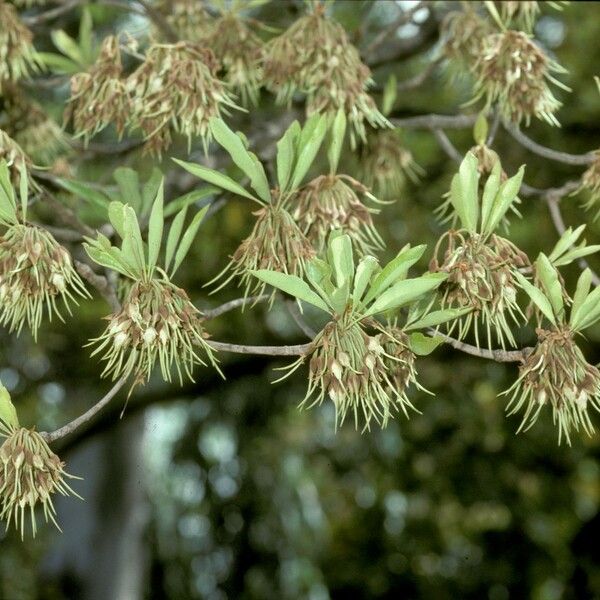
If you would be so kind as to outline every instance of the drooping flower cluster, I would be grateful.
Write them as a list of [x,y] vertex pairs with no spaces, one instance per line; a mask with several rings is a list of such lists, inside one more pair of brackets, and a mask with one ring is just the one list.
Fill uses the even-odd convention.
[[406,389],[414,377],[414,356],[401,340],[382,330],[377,335],[369,335],[361,324],[357,323],[352,311],[346,311],[339,320],[330,322],[314,339],[309,364],[309,378],[306,396],[299,406],[308,408],[321,404],[327,397],[334,403],[336,414],[336,425],[341,426],[348,415],[353,419],[356,429],[364,421],[363,431],[369,430],[372,421],[384,428],[398,409],[408,416],[407,408],[416,410],[406,395]]
[[536,21],[541,11],[539,3],[535,0],[527,0],[523,1],[507,0],[509,1],[495,2],[496,6],[500,9],[500,13],[503,23],[515,29],[525,30],[528,34],[532,32]]
[[20,21],[15,7],[3,1],[0,1],[0,92],[5,81],[16,81],[27,76],[38,68],[38,62],[32,42],[33,36],[30,30]]
[[549,87],[549,82],[569,92],[569,89],[555,78],[551,73],[565,73],[564,69],[548,57],[529,35],[520,31],[509,30],[487,36],[485,40],[485,45],[474,68],[477,79],[475,86],[475,95],[473,101],[483,98],[487,108],[496,103],[503,118],[508,121],[518,123],[524,121],[528,125],[532,117],[543,119],[551,125],[560,125],[554,114],[561,106]]
[[153,45],[147,50],[145,61],[127,80],[127,87],[132,98],[131,113],[131,123],[133,127],[141,129],[146,140],[146,149],[158,155],[171,144],[171,128],[191,140],[192,135],[201,137],[205,150],[211,138],[209,123],[211,118],[220,116],[230,108],[238,108],[223,83],[216,76],[218,65],[211,50],[188,42],[180,42],[175,44]]
[[62,319],[57,300],[61,300],[70,315],[70,302],[77,304],[76,296],[85,297],[89,296],[80,277],[75,270],[69,253],[54,238],[48,231],[32,225],[17,223],[10,225],[0,239],[0,324],[7,326],[10,331],[20,332],[25,323],[36,337],[45,308],[50,319],[55,314]]
[[423,169],[415,162],[409,149],[403,144],[401,132],[397,129],[391,130],[374,130],[370,129],[367,133],[366,143],[360,146],[359,156],[360,179],[370,188],[376,192],[378,196],[385,200],[395,200],[399,198],[405,186],[407,178],[414,183],[418,182],[420,176],[424,174]]
[[103,41],[97,61],[87,72],[78,73],[71,78],[71,96],[65,111],[64,119],[66,124],[72,119],[75,132],[87,142],[90,138],[110,124],[114,123],[119,137],[123,134],[129,113],[129,100],[125,82],[122,76],[123,72],[118,39],[114,36],[109,36]]
[[4,98],[7,117],[7,132],[22,149],[37,165],[51,165],[57,157],[66,152],[69,148],[68,138],[58,124],[42,110],[41,106],[28,98],[14,86],[9,91],[5,89]]
[[229,265],[212,281],[216,281],[228,273],[228,277],[216,289],[220,289],[234,278],[239,278],[239,285],[243,287],[245,296],[263,293],[265,285],[251,276],[251,271],[258,269],[266,269],[298,275],[302,274],[306,261],[315,255],[314,249],[286,207],[271,203],[253,212],[256,221],[250,235],[244,239],[232,256]]
[[241,99],[243,105],[254,104],[258,102],[259,91],[263,79],[262,64],[264,45],[261,39],[251,31],[247,24],[238,16],[233,13],[227,13],[214,21],[208,44],[220,65],[219,71],[224,73],[222,78]]
[[132,285],[120,311],[108,317],[109,323],[102,335],[89,343],[97,347],[91,355],[101,354],[106,366],[101,376],[115,379],[125,376],[134,375],[136,382],[148,381],[155,364],[159,363],[163,380],[170,381],[174,366],[181,383],[184,374],[193,382],[193,367],[207,364],[199,355],[199,349],[203,351],[207,359],[213,366],[217,366],[213,351],[206,341],[208,335],[202,328],[200,311],[192,304],[184,290],[177,287],[170,282],[153,279],[148,281],[136,281]]
[[5,438],[0,448],[0,519],[5,521],[7,525],[14,524],[24,538],[26,517],[30,518],[33,537],[37,532],[35,509],[38,505],[42,505],[45,522],[51,521],[60,530],[56,520],[56,511],[51,497],[57,493],[66,496],[70,495],[81,498],[66,482],[67,478],[78,479],[64,471],[64,463],[53,453],[44,439],[38,432],[21,427],[9,426],[0,420],[0,436]]
[[359,255],[372,254],[383,246],[383,242],[373,224],[372,214],[378,214],[378,210],[366,206],[358,194],[373,202],[378,201],[364,185],[347,175],[322,175],[313,180],[300,189],[295,200],[296,204],[293,214],[294,218],[319,254],[325,247],[331,230],[340,230],[349,235]]
[[3,161],[8,165],[11,183],[18,183],[20,179],[20,173],[27,170],[31,165],[31,161],[17,142],[13,139],[4,131],[0,129],[0,162]]
[[458,337],[462,339],[472,327],[478,346],[480,326],[486,331],[488,347],[493,347],[492,334],[494,332],[498,341],[504,348],[506,341],[515,346],[511,325],[526,320],[516,300],[519,285],[515,274],[519,269],[530,265],[527,256],[508,240],[494,234],[488,239],[476,234],[450,231],[443,235],[438,244],[436,250],[447,244],[440,262],[436,255],[431,264],[431,270],[448,273],[448,278],[443,286],[441,300],[442,306],[455,307],[470,307],[474,310],[454,323],[458,328]]
[[570,445],[570,432],[582,429],[590,436],[594,430],[588,411],[590,407],[600,412],[600,372],[598,368],[588,363],[573,338],[573,332],[567,327],[549,329],[537,329],[538,342],[533,351],[524,360],[519,370],[519,378],[505,393],[511,395],[507,408],[511,415],[523,410],[524,414],[519,431],[529,429],[536,421],[543,408],[548,405],[552,406],[553,422],[559,426],[559,444],[563,435]]
[[451,11],[443,20],[441,28],[441,36],[444,41],[443,50],[444,54],[452,63],[456,63],[462,71],[471,71],[480,58],[484,47],[486,38],[492,31],[492,27],[489,21],[481,17],[471,6],[467,5],[464,11]]
[[265,48],[264,75],[267,88],[276,93],[279,102],[289,102],[295,92],[299,91],[307,95],[306,107],[309,115],[314,113],[335,115],[340,107],[344,111],[351,126],[351,140],[354,147],[357,137],[364,141],[366,134],[365,122],[374,127],[388,127],[389,123],[379,110],[367,91],[372,82],[370,70],[361,60],[357,49],[351,44],[343,27],[325,15],[323,5],[317,4],[313,12],[300,18],[282,34],[269,42]]

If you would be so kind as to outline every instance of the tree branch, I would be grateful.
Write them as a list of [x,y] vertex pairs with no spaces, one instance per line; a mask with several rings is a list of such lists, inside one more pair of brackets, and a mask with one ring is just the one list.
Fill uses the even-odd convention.
[[87,411],[66,425],[52,432],[40,432],[40,434],[49,444],[70,434],[91,419],[107,405],[112,400],[125,384],[127,376],[118,380],[105,396],[101,398],[98,402]]
[[22,22],[29,27],[34,27],[43,24],[60,16],[68,12],[79,5],[83,3],[83,0],[68,0],[60,5],[46,11],[30,16],[25,16],[21,17]]
[[401,118],[394,118],[390,119],[391,123],[396,127],[434,129],[436,128],[453,129],[461,129],[468,128],[474,125],[477,115],[447,115],[429,114],[411,117]]
[[510,351],[498,349],[485,349],[465,343],[439,332],[433,328],[429,328],[428,333],[435,336],[443,338],[445,343],[458,350],[473,356],[493,360],[497,362],[521,362],[534,348],[528,347],[518,350]]
[[79,261],[74,261],[77,272],[105,298],[110,306],[113,312],[118,312],[121,306],[116,294],[114,287],[109,281],[107,277],[98,274],[94,272],[90,265]]
[[239,307],[242,307],[249,303],[255,304],[269,299],[271,295],[264,294],[257,296],[253,296],[235,299],[225,303],[212,309],[202,310],[202,316],[203,320],[210,320]]
[[214,341],[209,339],[207,342],[214,350],[243,354],[250,354],[274,356],[301,356],[307,353],[311,350],[312,343],[298,345],[284,346],[259,346],[241,345]]
[[150,19],[163,34],[169,42],[174,43],[178,41],[178,36],[167,21],[160,12],[145,0],[137,0],[139,4],[143,7],[147,15]]

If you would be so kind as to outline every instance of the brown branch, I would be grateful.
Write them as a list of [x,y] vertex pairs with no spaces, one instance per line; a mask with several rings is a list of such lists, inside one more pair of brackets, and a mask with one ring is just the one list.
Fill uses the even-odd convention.
[[432,328],[427,330],[431,335],[443,338],[445,343],[458,350],[473,356],[493,360],[497,362],[521,362],[534,348],[528,347],[518,350],[510,351],[498,349],[485,349],[462,342],[456,339],[441,333]]
[[34,27],[43,24],[64,14],[83,3],[83,0],[70,0],[56,7],[41,13],[31,16],[25,16],[21,17],[22,22],[29,27]]
[[317,332],[315,331],[305,322],[300,313],[297,302],[293,300],[286,300],[286,307],[289,313],[292,317],[294,321],[299,328],[308,338],[312,340],[316,336]]
[[40,435],[49,443],[53,442],[67,436],[94,417],[99,412],[112,400],[125,384],[128,376],[124,376],[116,382],[114,386],[93,406],[87,411],[64,426],[52,432],[40,432]]
[[572,154],[548,148],[532,140],[523,133],[515,126],[505,124],[504,127],[517,142],[532,152],[544,158],[558,162],[571,165],[588,165],[595,161],[597,157],[596,152],[590,152],[583,154]]
[[107,277],[98,274],[93,271],[89,264],[78,261],[74,262],[77,272],[105,298],[114,313],[118,312],[121,306],[114,287],[109,281]]
[[242,307],[249,303],[255,304],[269,299],[271,295],[261,295],[235,299],[225,303],[212,309],[202,310],[202,316],[203,320],[210,320],[239,307]]
[[250,354],[274,356],[301,356],[311,351],[312,343],[298,345],[284,346],[254,346],[233,344],[209,340],[206,341],[214,350],[243,354]]
[[159,11],[147,2],[147,0],[137,0],[139,4],[143,7],[147,15],[150,19],[163,34],[169,42],[174,43],[178,41],[178,36],[167,21]]
[[473,126],[478,115],[448,115],[428,114],[411,117],[401,118],[394,118],[390,119],[391,123],[396,127],[434,129],[436,128],[453,129],[465,129]]

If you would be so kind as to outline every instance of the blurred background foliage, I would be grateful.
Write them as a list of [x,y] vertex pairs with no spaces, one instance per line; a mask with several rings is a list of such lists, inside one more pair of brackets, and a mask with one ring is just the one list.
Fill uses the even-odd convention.
[[[170,387],[156,379],[134,393],[126,405],[123,394],[95,421],[55,447],[72,472],[84,477],[74,486],[86,499],[57,502],[63,534],[44,526],[37,539],[21,542],[15,532],[0,533],[0,597],[8,599],[193,599],[468,598],[551,600],[600,597],[600,568],[596,546],[600,531],[600,437],[576,437],[572,447],[559,446],[548,410],[531,431],[515,436],[518,418],[505,419],[503,399],[496,396],[516,378],[517,366],[491,363],[443,347],[418,363],[420,379],[436,396],[413,392],[412,399],[422,413],[393,421],[388,428],[361,435],[348,423],[336,432],[332,406],[298,411],[307,375],[302,369],[283,384],[271,385],[284,361],[252,356],[222,355],[226,381],[207,368],[197,370],[197,383]],[[101,298],[82,303],[68,323],[46,323],[36,345],[26,333],[17,338],[0,330],[0,379],[11,390],[23,424],[51,430],[81,413],[109,388],[83,344],[100,332],[108,307]],[[600,142],[600,98],[593,80],[600,55],[598,3],[571,2],[561,13],[545,6],[535,31],[540,42],[569,72],[565,78],[573,93],[561,93],[560,129],[534,122],[527,134],[544,145],[570,152],[593,150]],[[438,147],[430,131],[405,130],[402,139],[426,173],[419,185],[407,182],[401,198],[375,219],[388,247],[381,260],[388,260],[405,242],[434,244],[443,230],[433,215],[456,167]],[[252,226],[251,210],[245,201],[233,198],[206,223],[177,280],[200,307],[210,307],[240,295],[233,285],[211,298],[201,285],[216,274]],[[380,90],[390,73],[402,82],[425,69],[438,48],[440,20],[455,3],[433,2],[389,39],[373,69]],[[288,344],[307,341],[281,302],[268,312],[264,305],[228,313],[207,325],[215,339],[251,344]],[[421,87],[399,95],[392,117],[432,113],[456,114],[470,97],[471,81],[451,76],[442,63]],[[244,131],[263,158],[272,158],[272,143],[293,117],[301,115],[301,103],[286,112],[264,91],[259,107],[229,120],[234,129]],[[412,3],[339,1],[330,8],[361,48]],[[538,187],[556,186],[580,175],[582,169],[544,161],[519,146],[501,130],[494,145],[509,175],[526,162],[526,182]],[[513,219],[511,238],[532,257],[552,247],[557,237],[542,200],[525,199],[522,220]],[[137,151],[99,154],[88,150],[70,156],[71,167],[83,181],[109,183],[115,166],[128,165],[148,174],[155,163]],[[90,4],[98,38],[114,30],[148,29],[145,19],[99,3]],[[276,1],[258,7],[252,16],[281,29],[302,13],[301,2]],[[27,88],[59,122],[68,90],[67,84]],[[76,35],[80,12],[76,9],[35,29],[37,49],[50,49],[49,31],[56,26]],[[589,221],[588,240],[598,242],[600,227],[580,207],[580,198],[565,198],[563,208],[567,226]],[[199,185],[172,166],[168,155],[159,166],[168,176],[167,198]],[[583,344],[589,362],[600,362],[600,330],[594,329]],[[447,132],[462,153],[474,143],[469,129]],[[180,140],[169,155],[187,159],[186,141]],[[523,345],[532,342],[531,328],[517,335]],[[95,208],[76,206],[93,223]],[[208,160],[227,166],[214,147]],[[94,141],[115,142],[109,130]],[[566,275],[571,284],[578,273],[575,266]],[[354,158],[346,156],[345,167],[352,173]],[[316,328],[319,323],[310,312],[306,318]]]

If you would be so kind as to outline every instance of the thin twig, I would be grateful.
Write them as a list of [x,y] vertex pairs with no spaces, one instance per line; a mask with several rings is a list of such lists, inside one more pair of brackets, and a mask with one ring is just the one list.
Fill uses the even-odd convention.
[[52,432],[40,432],[40,435],[49,443],[50,443],[67,436],[84,424],[90,420],[110,402],[122,388],[127,380],[127,375],[118,380],[105,396],[101,398],[98,402],[87,411],[64,426]]
[[449,157],[456,162],[460,163],[464,158],[452,143],[446,134],[443,130],[438,128],[434,128],[433,131],[434,135],[440,146]]
[[433,129],[437,128],[452,129],[464,129],[473,126],[478,115],[448,115],[428,114],[411,117],[390,119],[391,123],[396,127]]
[[434,71],[438,64],[443,61],[443,56],[429,62],[426,68],[416,75],[411,78],[398,82],[397,87],[397,92],[403,92],[412,90],[418,87],[424,83]]
[[[45,188],[42,191],[44,199],[52,208],[55,212],[58,218],[67,226],[79,232],[84,236],[93,237],[95,234],[94,230],[81,221],[74,212],[59,201],[50,191]],[[39,177],[38,172],[34,176]]]
[[498,349],[486,349],[477,347],[460,341],[456,339],[441,333],[432,328],[427,331],[432,335],[444,338],[445,343],[458,350],[468,354],[482,358],[493,360],[497,362],[521,362],[534,348],[527,347],[520,350],[509,351]]
[[249,303],[255,304],[269,299],[270,295],[265,294],[261,295],[235,299],[225,303],[212,309],[202,310],[202,316],[203,320],[208,320],[213,319],[225,313],[240,307],[244,306]]
[[583,154],[572,154],[548,148],[532,140],[521,131],[517,127],[505,124],[505,129],[511,134],[513,138],[523,146],[532,152],[544,158],[558,162],[571,165],[587,165],[592,163],[597,159],[597,155],[594,151]]
[[137,0],[140,5],[145,9],[147,15],[150,19],[163,34],[168,41],[173,43],[178,41],[178,36],[167,21],[160,12],[145,0]]
[[309,352],[313,343],[299,345],[281,346],[257,346],[241,345],[214,341],[209,339],[207,342],[214,350],[243,354],[250,354],[276,356],[301,356]]
[[77,272],[104,297],[110,306],[112,311],[116,313],[120,310],[121,306],[114,288],[111,284],[107,277],[95,273],[88,264],[78,261],[74,261]]
[[300,313],[297,302],[293,300],[286,300],[286,307],[296,324],[305,335],[310,339],[314,339],[317,333],[305,322]]
[[500,124],[501,120],[501,113],[497,110],[494,117],[493,121],[486,140],[486,144],[488,147],[492,146]]
[[22,22],[29,27],[34,27],[38,25],[43,24],[60,16],[68,12],[79,5],[83,3],[83,0],[70,0],[52,9],[30,16],[25,16],[21,17]]

